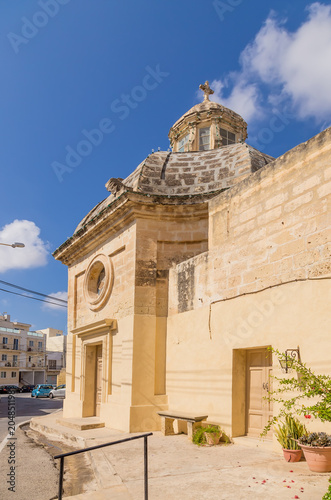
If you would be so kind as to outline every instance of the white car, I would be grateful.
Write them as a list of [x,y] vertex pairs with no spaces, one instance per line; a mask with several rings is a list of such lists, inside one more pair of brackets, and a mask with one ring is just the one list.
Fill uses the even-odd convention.
[[60,397],[64,398],[65,396],[65,390],[66,386],[64,385],[60,385],[55,388],[56,389],[51,390],[48,397],[52,399],[52,398],[56,397]]

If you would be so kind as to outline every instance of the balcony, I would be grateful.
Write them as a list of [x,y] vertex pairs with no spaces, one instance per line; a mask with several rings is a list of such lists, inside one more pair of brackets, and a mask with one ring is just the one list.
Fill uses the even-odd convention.
[[46,367],[48,371],[59,371],[64,367],[63,364],[57,364],[56,366],[48,364]]
[[46,364],[43,362],[31,363],[33,362],[27,362],[25,368],[31,369],[38,369],[42,368],[44,369],[46,368]]
[[22,344],[18,344],[8,343],[6,344],[0,344],[0,350],[22,350],[23,348]]
[[30,369],[35,369],[37,370],[43,368],[41,369],[46,369],[47,365],[43,362],[34,362],[14,361],[0,361],[0,367],[3,368],[12,368],[27,369],[32,370]]
[[45,346],[40,347],[36,346],[28,346],[26,350],[29,352],[44,352],[45,350]]

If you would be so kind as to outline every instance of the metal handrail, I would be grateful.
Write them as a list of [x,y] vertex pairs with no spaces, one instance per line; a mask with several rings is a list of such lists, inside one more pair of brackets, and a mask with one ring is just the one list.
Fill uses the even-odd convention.
[[152,433],[148,433],[123,439],[116,441],[83,449],[54,456],[54,460],[60,458],[60,468],[59,487],[58,500],[62,500],[63,481],[64,467],[64,457],[74,455],[81,453],[121,443],[138,439],[144,438],[144,500],[148,500],[148,463],[147,440],[148,436],[154,435]]

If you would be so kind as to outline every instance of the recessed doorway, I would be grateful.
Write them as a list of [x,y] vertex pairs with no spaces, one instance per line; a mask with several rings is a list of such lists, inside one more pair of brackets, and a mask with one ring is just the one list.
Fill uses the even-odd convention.
[[95,412],[96,416],[100,416],[100,410],[102,399],[102,345],[98,345],[97,347],[96,345],[96,365],[95,388]]
[[95,344],[93,345],[86,345],[85,352],[85,365],[83,411],[83,417],[100,416],[100,409],[102,401],[102,374],[103,370],[102,351],[102,344]]

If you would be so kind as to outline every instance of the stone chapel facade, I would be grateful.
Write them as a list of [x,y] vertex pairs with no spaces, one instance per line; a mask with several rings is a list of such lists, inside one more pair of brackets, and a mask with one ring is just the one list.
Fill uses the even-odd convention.
[[266,354],[268,345],[282,350],[299,347],[301,359],[318,372],[331,374],[331,288],[331,230],[331,128],[275,159],[246,144],[247,125],[240,115],[208,99],[212,91],[207,83],[201,86],[206,98],[182,116],[169,131],[172,152],[157,152],[150,155],[125,179],[112,178],[105,185],[110,194],[83,219],[72,236],[55,251],[54,256],[69,268],[68,303],[67,393],[64,403],[64,418],[97,416],[107,426],[129,432],[160,430],[158,411],[170,409],[208,415],[208,420],[219,423],[232,436],[258,436],[274,410],[263,399],[270,387],[270,373],[281,374],[276,361]]

